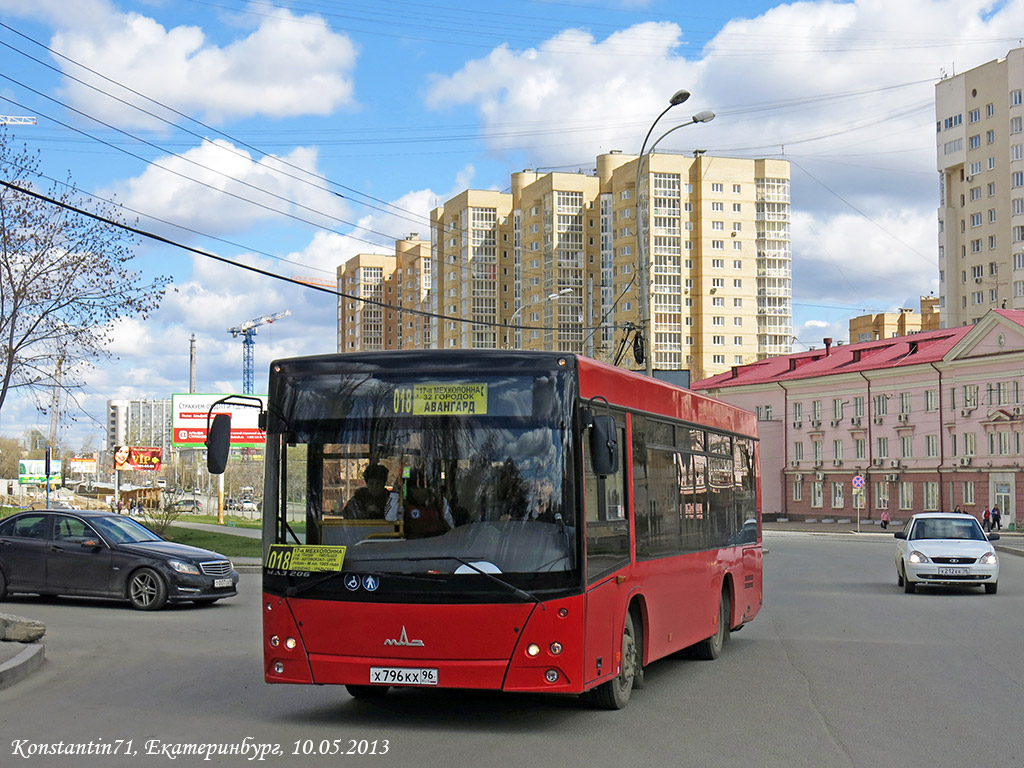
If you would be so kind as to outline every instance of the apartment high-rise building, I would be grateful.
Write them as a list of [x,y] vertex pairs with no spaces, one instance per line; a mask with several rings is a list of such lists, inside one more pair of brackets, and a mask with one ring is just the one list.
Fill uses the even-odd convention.
[[[467,189],[433,210],[430,251],[417,241],[398,241],[395,257],[361,254],[338,269],[339,287],[344,293],[379,297],[388,305],[380,334],[361,326],[371,308],[359,309],[359,301],[339,300],[339,351],[409,347],[565,350],[613,362],[624,338],[640,326],[637,209],[637,156],[613,152],[598,157],[596,174],[524,171],[512,174],[510,192]],[[789,168],[787,161],[657,153],[643,159],[642,191],[650,195],[648,237],[649,282],[654,368],[661,370],[687,370],[697,379],[769,356],[791,352],[792,333]],[[417,305],[435,316],[422,322],[396,307],[415,309]],[[391,317],[400,314],[401,333],[390,335]],[[631,355],[619,364],[632,364]]]
[[940,329],[940,318],[938,308],[939,298],[934,296],[920,296],[920,313],[914,311],[910,308],[900,308],[898,312],[879,313],[862,315],[851,319],[848,326],[850,344],[896,337]]
[[[339,292],[353,298],[338,297],[338,331],[337,348],[339,352],[378,351],[394,347],[386,343],[385,313],[387,304],[393,304],[395,300],[393,278],[396,266],[396,256],[383,254],[358,254],[337,268],[337,283]],[[391,296],[386,295],[385,287],[391,287]]]
[[120,399],[107,401],[107,422],[105,451],[113,450],[116,445],[159,447],[169,452],[172,446],[172,401],[169,399],[127,400]]
[[937,165],[940,175],[940,204],[938,212],[941,325],[947,327],[976,323],[990,308],[1024,309],[1024,96],[1024,48],[1010,50],[1006,58],[992,61],[952,77],[946,77],[936,84],[936,137]]

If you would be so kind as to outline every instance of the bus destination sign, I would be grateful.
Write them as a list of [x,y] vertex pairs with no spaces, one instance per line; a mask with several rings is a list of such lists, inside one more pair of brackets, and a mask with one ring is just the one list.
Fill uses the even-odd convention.
[[396,388],[394,395],[394,412],[398,414],[415,415],[487,415],[487,383],[451,383],[449,384],[423,384]]

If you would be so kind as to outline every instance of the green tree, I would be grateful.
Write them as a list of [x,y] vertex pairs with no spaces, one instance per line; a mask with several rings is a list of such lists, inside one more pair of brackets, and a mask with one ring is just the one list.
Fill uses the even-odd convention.
[[[117,319],[138,315],[145,317],[158,307],[169,277],[144,278],[131,267],[135,236],[118,226],[97,220],[27,194],[20,190],[36,191],[40,178],[38,154],[12,147],[9,133],[0,130],[0,412],[9,394],[18,392],[32,397],[41,409],[49,409],[55,391],[62,391],[74,403],[74,394],[82,385],[81,378],[91,364],[108,359],[112,328]],[[92,212],[110,221],[122,222],[120,210],[112,204],[96,203],[81,195],[69,180],[64,184],[53,183],[46,195],[54,201]]]
[[24,445],[22,441],[15,438],[5,437],[0,437],[0,479],[14,479],[18,477],[18,472],[19,468],[18,463],[20,459],[24,458],[26,453]]

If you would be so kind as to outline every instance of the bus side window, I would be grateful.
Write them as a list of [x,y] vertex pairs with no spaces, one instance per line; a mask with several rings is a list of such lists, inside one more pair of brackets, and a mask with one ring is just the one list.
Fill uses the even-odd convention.
[[[588,583],[628,563],[630,550],[629,541],[629,528],[627,516],[628,501],[626,496],[625,433],[624,427],[617,427],[620,451],[619,470],[613,475],[602,477],[593,474],[588,456],[584,456],[584,500],[586,527]],[[584,441],[584,451],[587,451],[587,441]]]

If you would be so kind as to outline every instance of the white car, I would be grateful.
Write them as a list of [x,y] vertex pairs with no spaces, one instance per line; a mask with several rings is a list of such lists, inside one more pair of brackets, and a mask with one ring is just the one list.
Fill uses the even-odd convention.
[[926,513],[913,515],[905,529],[894,534],[897,541],[895,559],[898,585],[903,586],[906,593],[914,593],[918,584],[977,585],[983,586],[987,594],[996,594],[999,572],[998,557],[990,541],[999,539],[997,532],[986,535],[976,518],[970,515],[955,513]]

